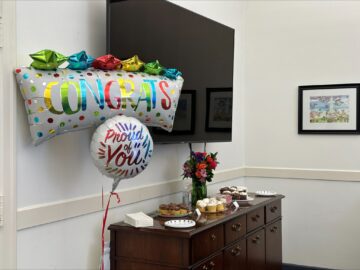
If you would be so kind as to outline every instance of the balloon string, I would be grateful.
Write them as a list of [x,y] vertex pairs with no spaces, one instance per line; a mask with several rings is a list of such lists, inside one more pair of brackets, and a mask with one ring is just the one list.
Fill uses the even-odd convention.
[[110,193],[106,207],[105,212],[103,217],[102,228],[102,245],[101,262],[101,270],[104,270],[104,254],[105,236],[105,227],[107,219],[109,207],[110,205],[111,196],[116,196],[117,201],[118,205],[120,202],[120,198],[118,194],[119,193],[114,192],[110,192]]

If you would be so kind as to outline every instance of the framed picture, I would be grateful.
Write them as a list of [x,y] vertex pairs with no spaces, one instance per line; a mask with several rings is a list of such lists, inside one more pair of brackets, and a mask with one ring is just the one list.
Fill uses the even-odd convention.
[[[181,135],[192,134],[194,133],[195,125],[196,98],[196,90],[182,90],[179,99],[173,126],[172,134],[176,134]],[[160,128],[153,128],[154,133],[159,134],[170,134],[167,132]]]
[[207,100],[206,127],[206,131],[222,131],[227,132],[231,131],[232,123],[232,88],[207,88]]
[[298,101],[298,134],[354,134],[359,133],[359,110],[360,84],[341,84],[337,85],[331,85],[299,86]]

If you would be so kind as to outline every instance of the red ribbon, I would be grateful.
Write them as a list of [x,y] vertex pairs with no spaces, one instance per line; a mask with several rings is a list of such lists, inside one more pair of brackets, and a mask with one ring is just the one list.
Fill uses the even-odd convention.
[[101,265],[101,270],[104,270],[104,250],[105,238],[104,234],[105,232],[105,228],[108,212],[110,204],[110,200],[113,195],[116,196],[117,201],[118,205],[120,202],[120,198],[118,194],[119,193],[114,192],[110,192],[110,193],[107,204],[103,218],[102,227],[102,248]]

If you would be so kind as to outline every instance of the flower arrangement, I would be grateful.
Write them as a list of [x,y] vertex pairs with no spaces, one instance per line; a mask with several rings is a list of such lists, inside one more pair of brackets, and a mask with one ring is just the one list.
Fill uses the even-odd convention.
[[195,152],[192,151],[189,159],[184,163],[183,168],[183,178],[191,178],[194,180],[204,184],[207,182],[211,182],[214,175],[213,170],[215,170],[219,162],[217,160],[217,153]]

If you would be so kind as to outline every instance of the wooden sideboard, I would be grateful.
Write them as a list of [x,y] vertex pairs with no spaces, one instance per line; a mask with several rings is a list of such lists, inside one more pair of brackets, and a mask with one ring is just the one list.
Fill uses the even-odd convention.
[[154,227],[138,228],[131,227],[122,222],[110,225],[111,237],[111,249],[110,254],[111,270],[178,270],[182,269],[205,270],[231,270],[235,269],[264,270],[280,270],[282,266],[282,240],[281,217],[281,200],[284,196],[279,195],[269,198],[256,197],[250,204],[235,211],[229,209],[223,213],[202,215],[196,223],[196,227],[188,229],[172,229],[164,226],[165,218],[154,217]]

